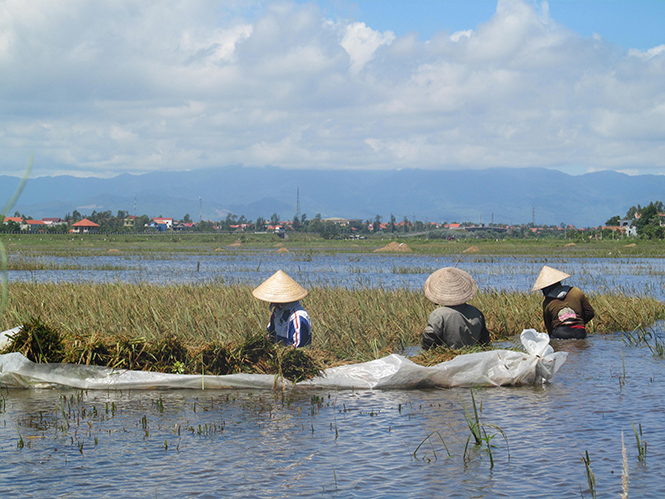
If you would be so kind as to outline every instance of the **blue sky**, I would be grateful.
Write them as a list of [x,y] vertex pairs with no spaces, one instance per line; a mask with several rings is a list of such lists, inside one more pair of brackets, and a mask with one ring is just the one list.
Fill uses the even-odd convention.
[[0,0],[0,175],[19,175],[31,152],[35,157],[34,175],[108,176],[164,170],[187,170],[229,165],[272,166],[319,169],[465,169],[545,167],[575,174],[605,170],[637,174],[665,174],[665,0],[567,0],[470,0],[466,1],[290,0],[169,0],[137,2],[133,0]]
[[[380,31],[391,30],[398,36],[403,36],[411,32],[417,32],[422,39],[429,39],[435,33],[442,30],[461,31],[475,28],[480,24],[488,21],[495,12],[497,5],[497,0],[365,0],[349,1],[328,0],[317,2],[328,15],[352,18],[362,21]],[[557,22],[585,37],[592,37],[595,33],[609,42],[627,48],[645,50],[664,43],[665,0],[549,0],[547,4],[551,15]],[[528,2],[536,8],[541,10],[542,2]]]

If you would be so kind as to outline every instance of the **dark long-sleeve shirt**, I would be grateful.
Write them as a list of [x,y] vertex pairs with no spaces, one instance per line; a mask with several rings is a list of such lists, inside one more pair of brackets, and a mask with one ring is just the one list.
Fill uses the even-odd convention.
[[422,349],[426,349],[445,344],[451,348],[458,349],[464,346],[472,346],[478,344],[489,344],[490,336],[485,323],[485,318],[481,311],[468,303],[454,306],[443,306],[436,309],[430,314],[427,325],[422,333],[421,342]]

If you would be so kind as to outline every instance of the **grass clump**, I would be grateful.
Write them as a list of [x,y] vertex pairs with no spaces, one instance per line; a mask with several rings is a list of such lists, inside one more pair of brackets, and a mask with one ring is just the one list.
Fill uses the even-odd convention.
[[64,348],[62,338],[58,330],[43,323],[39,317],[35,317],[26,322],[20,330],[11,336],[8,345],[1,353],[18,352],[22,353],[25,357],[37,363],[62,362],[64,357]]
[[274,344],[264,335],[249,335],[242,342],[234,344],[208,343],[202,347],[188,346],[178,337],[170,335],[149,343],[144,337],[131,337],[124,335],[102,339],[94,336],[88,338],[63,336],[55,329],[43,323],[39,317],[27,321],[20,331],[12,336],[8,346],[0,353],[19,352],[34,362],[40,363],[55,362],[105,366],[117,369],[124,369],[178,373],[223,375],[241,373],[275,374],[293,382],[309,379],[321,373],[324,365],[319,358],[301,349]]

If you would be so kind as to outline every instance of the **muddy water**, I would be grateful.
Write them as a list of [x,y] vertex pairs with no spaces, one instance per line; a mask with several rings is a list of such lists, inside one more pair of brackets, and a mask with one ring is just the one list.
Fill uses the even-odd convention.
[[[501,497],[591,497],[582,456],[588,451],[599,497],[617,497],[622,489],[622,432],[624,437],[629,475],[629,497],[658,498],[665,496],[662,468],[665,464],[665,361],[647,349],[627,346],[620,335],[557,343],[555,347],[571,353],[552,383],[543,387],[491,388],[473,390],[484,427],[492,443],[493,469],[486,446],[464,449],[470,432],[465,420],[465,409],[472,411],[470,389],[394,391],[295,391],[283,394],[264,391],[144,391],[4,390],[0,427],[0,497],[439,497],[482,498]],[[646,461],[640,462],[633,426],[641,427],[647,446]]]

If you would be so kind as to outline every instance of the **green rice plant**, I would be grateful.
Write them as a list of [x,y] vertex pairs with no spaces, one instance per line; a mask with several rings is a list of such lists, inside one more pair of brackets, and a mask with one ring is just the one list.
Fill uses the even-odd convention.
[[25,443],[22,436],[20,432],[17,427],[17,431],[19,438],[19,439],[17,443],[17,449],[23,449],[25,445]]
[[663,339],[662,328],[662,323],[660,326],[661,332],[652,327],[647,327],[641,326],[632,331],[623,333],[623,338],[625,343],[631,346],[645,346],[651,351],[653,355],[661,358],[665,356],[665,340]]
[[582,456],[582,460],[585,466],[585,470],[589,489],[588,489],[591,494],[591,497],[594,499],[597,497],[596,488],[596,480],[593,472],[590,465],[591,463],[588,451],[585,451],[585,455]]
[[[441,434],[437,431],[433,431],[426,436],[420,443],[416,448],[413,453],[414,459],[429,462],[438,460],[438,456],[436,450],[432,441],[432,437],[437,436],[441,442],[447,454],[448,459],[453,457],[449,450],[447,445]],[[430,444],[430,448],[432,452],[433,458],[427,456],[419,457],[418,452],[421,448],[426,442]]]
[[638,452],[638,460],[642,463],[646,462],[647,448],[647,442],[643,438],[642,427],[640,423],[636,429],[634,423],[630,423],[632,424],[635,435]]
[[[481,422],[480,413],[476,404],[473,388],[470,391],[472,401],[473,413],[469,412],[466,407],[462,404],[465,420],[470,431],[465,445],[464,456],[465,463],[468,459],[469,443],[473,440],[475,447],[483,447],[487,450],[490,461],[490,469],[494,468],[494,459],[492,450],[493,446],[492,441],[496,435],[501,434],[504,439],[508,453],[508,459],[510,459],[510,455],[507,436],[503,430],[497,425],[489,423]],[[497,433],[489,434],[487,428],[497,429]]]

